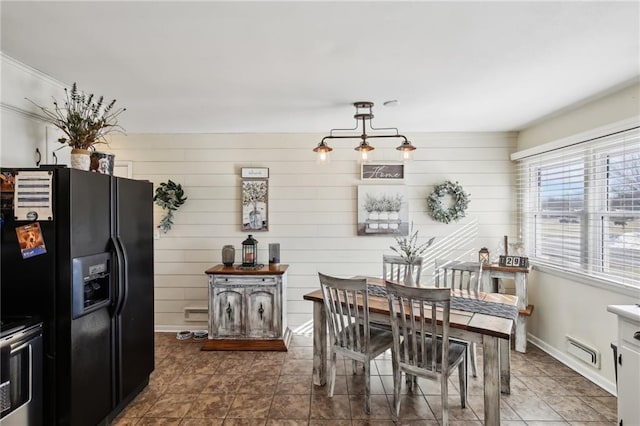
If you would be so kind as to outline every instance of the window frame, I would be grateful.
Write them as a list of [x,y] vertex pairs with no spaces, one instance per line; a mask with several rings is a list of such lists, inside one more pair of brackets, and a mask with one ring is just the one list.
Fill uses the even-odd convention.
[[[630,277],[625,276],[625,272],[616,272],[611,254],[612,245],[608,240],[611,230],[611,218],[615,213],[611,209],[609,196],[613,192],[609,166],[611,157],[631,153],[632,158],[629,164],[634,164],[636,153],[640,153],[640,143],[637,148],[633,145],[633,141],[640,141],[638,125],[619,132],[630,135],[631,145],[624,138],[614,143],[606,143],[608,135],[590,139],[580,143],[581,147],[575,147],[576,143],[537,152],[527,155],[516,153],[511,159],[522,161],[518,169],[520,208],[519,215],[520,231],[530,256],[530,261],[534,268],[558,273],[574,277],[582,275],[581,281],[607,288],[614,287],[624,292],[632,291],[637,296],[640,289],[640,277],[634,269]],[[570,212],[544,209],[543,200],[542,174],[545,169],[550,170],[568,164],[582,164],[584,180],[581,212]],[[579,215],[579,262],[568,263],[566,255],[560,262],[554,261],[553,251],[545,254],[545,246],[541,238],[549,232],[542,229],[540,222],[545,214],[551,212],[556,215]],[[633,205],[630,213],[634,218],[640,215]],[[634,260],[620,263],[626,269]],[[631,227],[632,233],[639,232],[637,227]],[[606,184],[602,184],[604,176]]]

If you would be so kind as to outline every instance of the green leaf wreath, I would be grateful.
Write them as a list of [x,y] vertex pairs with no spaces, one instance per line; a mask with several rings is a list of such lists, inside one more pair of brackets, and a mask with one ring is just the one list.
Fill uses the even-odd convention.
[[184,196],[184,192],[181,185],[176,183],[171,180],[167,182],[160,183],[156,189],[153,201],[159,206],[165,210],[164,214],[158,226],[166,234],[173,224],[173,218],[174,212],[188,199]]
[[[465,193],[461,185],[457,182],[446,181],[439,185],[435,186],[433,191],[427,198],[427,205],[433,219],[440,222],[449,223],[452,221],[456,221],[465,216],[465,212],[468,206],[470,194]],[[455,201],[453,206],[445,209],[443,206],[442,201],[446,194],[449,194]]]

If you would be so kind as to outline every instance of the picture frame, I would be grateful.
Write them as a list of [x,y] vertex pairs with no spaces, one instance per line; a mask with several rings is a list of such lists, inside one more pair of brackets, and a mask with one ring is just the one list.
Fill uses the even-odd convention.
[[407,236],[409,232],[409,209],[407,193],[407,188],[403,185],[358,185],[357,210],[358,214],[357,227],[357,235],[362,236],[388,235],[399,236]]
[[268,231],[268,179],[246,179],[242,181],[242,216],[241,220],[242,226],[242,231],[255,232]]
[[265,179],[269,178],[269,169],[265,167],[255,167],[251,168],[241,168],[241,177],[244,179]]
[[361,180],[390,181],[404,181],[405,173],[405,164],[400,162],[378,162],[376,163],[365,163],[361,164]]

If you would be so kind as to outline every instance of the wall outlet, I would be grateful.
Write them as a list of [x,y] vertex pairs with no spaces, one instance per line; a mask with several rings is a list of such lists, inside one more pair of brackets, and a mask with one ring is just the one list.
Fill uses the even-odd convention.
[[160,230],[154,230],[153,236],[154,240],[159,240],[160,238]]

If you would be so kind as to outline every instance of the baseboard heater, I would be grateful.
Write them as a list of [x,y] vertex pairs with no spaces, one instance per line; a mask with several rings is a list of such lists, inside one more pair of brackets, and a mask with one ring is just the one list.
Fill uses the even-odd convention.
[[573,337],[566,334],[567,346],[567,352],[576,358],[595,368],[600,369],[600,353],[597,349],[593,348]]
[[208,321],[208,307],[184,307],[184,315],[185,321],[190,321],[197,322]]

